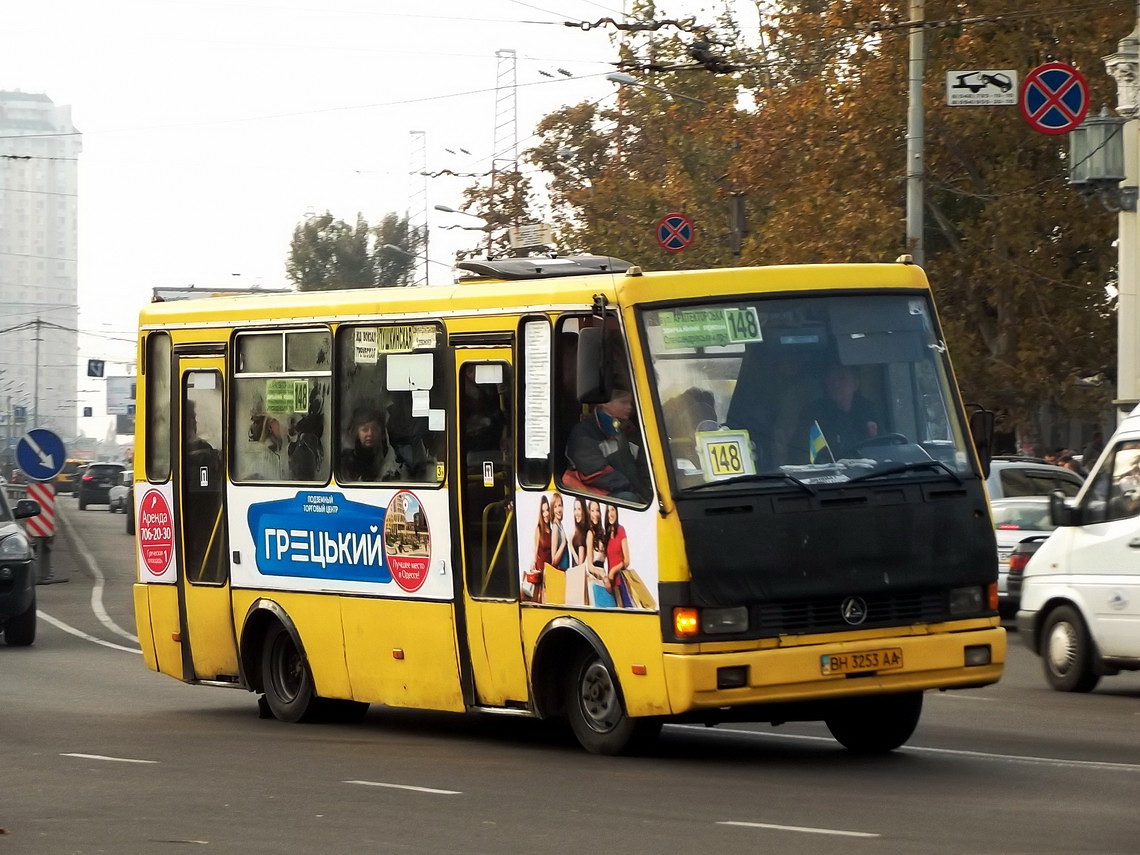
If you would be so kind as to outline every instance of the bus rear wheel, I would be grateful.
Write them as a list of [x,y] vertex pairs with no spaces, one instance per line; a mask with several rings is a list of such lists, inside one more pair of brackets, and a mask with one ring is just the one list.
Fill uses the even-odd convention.
[[261,672],[266,701],[274,717],[281,721],[298,722],[308,720],[316,713],[317,701],[312,675],[304,656],[288,631],[282,624],[275,622],[266,633],[262,649]]
[[894,750],[904,744],[914,732],[921,714],[923,699],[921,691],[912,693],[854,698],[838,702],[832,714],[825,718],[825,724],[835,739],[850,751],[865,754],[883,753]]
[[653,740],[660,731],[661,723],[657,720],[630,717],[626,711],[616,680],[609,668],[595,652],[591,651],[578,659],[576,666],[570,672],[567,696],[567,713],[572,731],[583,748],[594,754],[614,755],[637,750]]

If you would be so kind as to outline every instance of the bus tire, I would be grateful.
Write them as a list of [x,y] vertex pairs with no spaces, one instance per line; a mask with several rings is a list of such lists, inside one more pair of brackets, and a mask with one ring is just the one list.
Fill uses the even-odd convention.
[[6,642],[9,646],[30,646],[34,643],[36,634],[36,622],[37,610],[35,598],[24,612],[11,618],[4,626],[4,634]]
[[1083,693],[1091,691],[1098,684],[1100,677],[1092,668],[1093,646],[1083,619],[1075,608],[1065,605],[1054,609],[1046,619],[1041,639],[1041,657],[1046,679],[1052,688],[1058,691]]
[[631,718],[626,711],[617,681],[609,668],[595,651],[591,650],[577,659],[575,667],[571,669],[566,698],[566,709],[571,728],[580,745],[592,754],[615,755],[629,752],[643,747],[655,738],[661,727],[660,721],[653,719]]
[[922,691],[912,693],[854,698],[837,702],[833,713],[825,718],[825,723],[834,738],[848,750],[856,753],[873,754],[889,752],[903,745],[913,733],[920,718],[923,701]]
[[316,715],[319,705],[311,672],[303,653],[298,647],[289,631],[279,621],[273,621],[267,630],[263,641],[261,663],[261,672],[265,699],[273,716],[279,720],[292,723],[310,720]]

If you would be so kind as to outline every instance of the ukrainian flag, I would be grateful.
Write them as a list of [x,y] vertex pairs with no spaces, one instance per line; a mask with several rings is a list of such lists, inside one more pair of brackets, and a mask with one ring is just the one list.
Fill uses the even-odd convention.
[[809,431],[809,458],[811,463],[816,463],[822,456],[825,451],[830,462],[834,462],[834,457],[826,439],[817,421],[814,421]]

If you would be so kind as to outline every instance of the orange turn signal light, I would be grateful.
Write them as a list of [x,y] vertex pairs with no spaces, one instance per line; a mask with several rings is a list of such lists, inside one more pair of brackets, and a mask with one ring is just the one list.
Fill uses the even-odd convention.
[[676,637],[680,638],[695,637],[699,631],[699,613],[696,608],[686,607],[676,607],[673,611],[674,632]]
[[999,607],[998,585],[995,581],[987,586],[987,599],[988,609],[991,611],[997,611]]

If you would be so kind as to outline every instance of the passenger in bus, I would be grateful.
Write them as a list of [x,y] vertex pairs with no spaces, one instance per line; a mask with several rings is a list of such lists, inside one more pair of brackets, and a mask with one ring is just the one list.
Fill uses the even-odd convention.
[[566,454],[570,464],[586,487],[625,501],[644,502],[649,495],[647,465],[640,448],[629,440],[627,435],[633,410],[633,399],[630,390],[615,388],[607,402],[597,404],[590,415],[573,426],[568,437]]
[[427,416],[412,416],[411,395],[406,393],[402,395],[394,395],[392,404],[386,411],[388,440],[394,451],[397,460],[405,469],[409,480],[423,482],[435,482],[437,458],[429,451],[428,444],[430,437]]
[[370,482],[407,480],[407,469],[397,460],[395,452],[388,439],[385,414],[380,409],[359,406],[353,413],[349,429],[352,446],[343,452],[341,459],[341,468],[338,478],[341,482],[364,481]]
[[285,462],[282,457],[284,442],[283,431],[278,420],[261,411],[261,399],[251,412],[250,424],[247,434],[248,443],[237,451],[236,458],[242,463],[238,476],[241,480],[282,480],[285,472]]
[[814,425],[818,425],[832,456],[837,459],[856,455],[861,444],[879,434],[879,419],[871,402],[859,393],[859,378],[854,367],[834,363],[825,374],[825,395],[803,409],[799,421],[800,427],[795,445],[798,449],[797,455],[801,461],[810,459],[809,445]]
[[324,433],[325,425],[323,406],[323,397],[311,389],[308,410],[302,417],[290,420],[288,431],[289,436],[288,455],[289,472],[291,480],[308,481],[320,481],[325,479],[327,471],[323,465],[325,457]]

